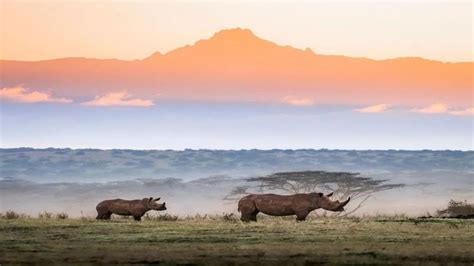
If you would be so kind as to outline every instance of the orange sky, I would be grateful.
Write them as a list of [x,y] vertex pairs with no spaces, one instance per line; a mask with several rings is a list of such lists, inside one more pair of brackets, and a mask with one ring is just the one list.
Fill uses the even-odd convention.
[[423,2],[409,3],[376,3],[372,2],[356,3],[307,3],[297,2],[287,3],[253,2],[219,3],[159,1],[123,2],[107,1],[25,1],[7,0],[1,2],[1,26],[0,59],[35,60],[77,56],[99,58],[141,59],[157,51],[164,53],[197,40],[210,37],[213,33],[226,28],[244,27],[252,29],[257,35],[280,44],[286,44],[303,49],[308,47],[319,54],[333,54],[380,59],[407,56],[417,56],[444,61],[472,61],[472,2],[444,3]]
[[62,0],[28,1],[0,0],[0,97],[2,124],[1,147],[79,147],[164,149],[207,148],[229,149],[254,148],[422,149],[428,148],[473,150],[472,120],[474,116],[472,2],[363,2],[272,3],[266,0],[258,3],[248,2],[154,1]]
[[[435,113],[464,111],[473,106],[473,63],[446,63],[418,58],[401,58],[390,60],[374,60],[341,56],[330,56],[317,54],[308,49],[304,50],[278,44],[258,37],[250,29],[238,29],[221,30],[208,39],[203,39],[165,54],[156,53],[142,60],[127,61],[72,58],[35,62],[1,61],[3,78],[0,84],[4,90],[2,98],[18,97],[18,101],[25,102],[30,97],[24,89],[29,87],[39,97],[48,92],[55,92],[47,101],[81,100],[82,104],[100,106],[112,104],[123,106],[128,105],[153,106],[153,100],[183,100],[206,101],[280,103],[301,106],[325,104],[368,105],[370,109],[360,109],[360,112],[384,111],[389,106],[411,106],[415,111],[434,107]],[[448,110],[449,105],[457,109]]]
[[[1,1],[1,26],[0,59],[30,61],[62,58],[66,59],[33,63],[1,61],[0,98],[25,103],[43,102],[58,103],[77,103],[96,106],[154,106],[156,100],[179,100],[280,103],[298,106],[329,104],[360,105],[355,111],[363,113],[385,112],[395,106],[402,106],[420,113],[443,113],[458,114],[471,113],[474,99],[473,89],[472,36],[472,2],[362,3],[301,3],[253,3],[249,2],[231,3],[174,2],[170,1],[117,2],[113,1],[9,1]],[[96,60],[103,58],[117,58],[121,60]]]

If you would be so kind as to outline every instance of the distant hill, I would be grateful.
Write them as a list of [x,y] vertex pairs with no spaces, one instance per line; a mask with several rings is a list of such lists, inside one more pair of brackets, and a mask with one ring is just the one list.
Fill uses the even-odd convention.
[[456,176],[462,176],[461,172],[470,173],[474,172],[474,152],[450,151],[396,151],[392,150],[378,151],[330,150],[188,150],[181,151],[165,150],[107,150],[85,149],[42,149],[17,148],[13,149],[0,149],[0,178],[29,180],[39,182],[63,181],[68,182],[99,182],[117,180],[131,180],[143,178],[178,178],[186,180],[222,175],[233,177],[248,177],[256,175],[264,175],[284,171],[303,171],[310,170],[343,171],[370,173],[444,172],[457,172]]
[[110,59],[69,58],[30,62],[0,60],[0,86],[5,87],[21,85],[36,90],[51,90],[59,96],[89,99],[108,92],[126,90],[134,95],[166,99],[218,101],[238,101],[281,102],[287,97],[312,98],[316,103],[335,104],[372,104],[376,103],[416,105],[440,102],[447,104],[468,106],[472,104],[473,62],[447,63],[413,57],[378,60],[318,54],[309,49],[302,50],[287,46],[281,46],[255,36],[250,30],[238,28],[220,31],[210,38],[174,50],[165,54],[157,52],[145,59],[129,61]]

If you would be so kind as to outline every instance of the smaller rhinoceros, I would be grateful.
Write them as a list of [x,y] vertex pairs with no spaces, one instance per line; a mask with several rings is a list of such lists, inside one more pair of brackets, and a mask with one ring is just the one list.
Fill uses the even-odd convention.
[[144,198],[141,200],[126,200],[120,199],[106,200],[101,202],[97,205],[96,209],[98,213],[96,219],[103,219],[107,220],[110,219],[112,214],[127,216],[132,216],[136,221],[140,221],[142,216],[147,212],[151,210],[158,210],[156,211],[166,210],[165,202],[161,204],[157,202],[160,198],[153,199],[152,197],[148,198]]
[[275,216],[283,216],[296,215],[296,221],[304,221],[309,213],[314,210],[321,208],[327,210],[339,212],[344,210],[344,206],[350,201],[350,197],[345,201],[341,202],[337,201],[332,201],[330,198],[333,194],[324,195],[323,193],[309,193],[305,194],[284,195],[268,194],[253,194],[243,197],[238,204],[238,209],[241,213],[241,220],[245,222],[252,221],[257,221],[257,214],[261,212],[268,215]]

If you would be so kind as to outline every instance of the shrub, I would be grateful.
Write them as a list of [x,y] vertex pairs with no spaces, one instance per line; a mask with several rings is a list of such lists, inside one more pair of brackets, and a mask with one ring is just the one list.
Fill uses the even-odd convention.
[[225,222],[237,222],[240,220],[233,214],[235,213],[223,213],[222,216],[222,220]]
[[474,204],[470,204],[466,201],[460,201],[450,200],[448,204],[448,205],[447,209],[439,211],[439,209],[437,212],[438,216],[451,217],[470,216],[474,215]]
[[17,219],[21,217],[21,215],[12,210],[8,210],[3,216],[2,214],[2,218],[9,219]]
[[57,213],[56,216],[57,219],[66,219],[68,218],[68,214],[64,212],[60,212],[62,213]]
[[53,213],[45,211],[40,213],[39,212],[38,217],[40,219],[51,219],[53,217]]

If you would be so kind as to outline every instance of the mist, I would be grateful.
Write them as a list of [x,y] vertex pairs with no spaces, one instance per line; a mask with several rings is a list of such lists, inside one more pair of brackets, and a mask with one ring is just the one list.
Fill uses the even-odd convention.
[[[160,151],[107,150],[33,149],[1,149],[0,212],[11,210],[33,216],[45,211],[56,213],[65,212],[71,217],[96,217],[95,207],[101,200],[118,198],[127,199],[141,199],[147,197],[161,197],[160,202],[166,202],[168,209],[164,213],[181,216],[204,214],[237,213],[237,199],[227,199],[235,187],[249,185],[247,178],[268,175],[278,172],[315,170],[360,172],[364,176],[379,180],[386,180],[386,184],[404,184],[397,188],[372,194],[361,209],[352,215],[403,214],[414,216],[421,215],[444,208],[450,199],[474,201],[474,152],[444,151],[354,151],[326,150],[214,151],[208,150]],[[358,201],[349,202],[348,209],[356,206]]]

